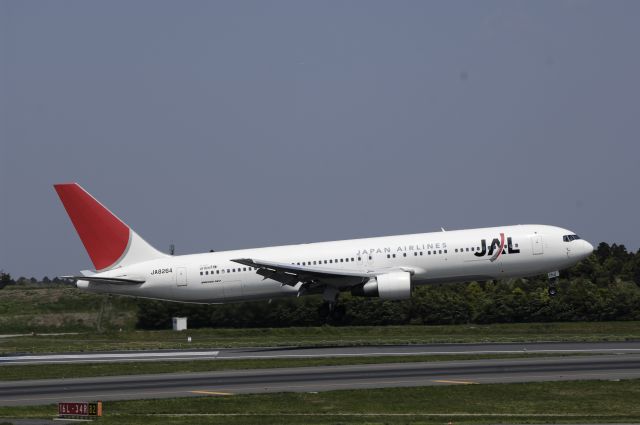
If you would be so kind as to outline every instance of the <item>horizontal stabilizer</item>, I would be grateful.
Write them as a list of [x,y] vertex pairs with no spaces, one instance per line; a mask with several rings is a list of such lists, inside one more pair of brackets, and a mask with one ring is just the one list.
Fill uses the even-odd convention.
[[60,279],[67,279],[77,281],[87,281],[93,283],[111,284],[122,285],[136,285],[140,284],[145,283],[145,279],[133,278],[105,277],[84,276],[61,276]]

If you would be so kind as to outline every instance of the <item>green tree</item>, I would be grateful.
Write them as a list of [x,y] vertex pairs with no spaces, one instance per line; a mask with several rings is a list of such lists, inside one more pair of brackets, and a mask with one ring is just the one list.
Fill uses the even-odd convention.
[[5,273],[4,270],[0,269],[0,290],[9,284],[14,283],[11,278],[11,277],[9,273]]

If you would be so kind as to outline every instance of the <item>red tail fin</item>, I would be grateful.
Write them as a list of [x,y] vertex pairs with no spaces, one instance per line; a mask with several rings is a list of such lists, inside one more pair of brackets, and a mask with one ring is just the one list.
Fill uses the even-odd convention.
[[76,183],[55,184],[54,186],[96,269],[101,270],[113,265],[122,257],[129,243],[130,235],[130,228]]

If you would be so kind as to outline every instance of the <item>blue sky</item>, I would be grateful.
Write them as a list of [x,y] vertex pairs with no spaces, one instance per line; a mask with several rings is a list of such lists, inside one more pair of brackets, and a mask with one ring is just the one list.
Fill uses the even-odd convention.
[[51,185],[56,182],[77,181],[161,251],[173,242],[181,253],[418,232],[523,223],[553,224],[569,228],[592,242],[617,242],[638,250],[640,131],[640,25],[640,2],[630,1],[254,1],[157,1],[4,1],[0,5],[0,267],[16,276],[55,276],[92,266]]

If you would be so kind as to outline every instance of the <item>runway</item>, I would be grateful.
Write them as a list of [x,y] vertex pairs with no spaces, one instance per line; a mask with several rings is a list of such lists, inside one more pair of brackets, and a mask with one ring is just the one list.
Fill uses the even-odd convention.
[[230,396],[234,394],[292,391],[297,392],[308,392],[349,389],[441,385],[465,385],[494,383],[599,379],[610,380],[640,378],[640,354],[618,354],[610,355],[551,357],[434,362],[312,367],[244,370],[237,371],[148,375],[0,382],[0,406],[54,403],[58,401],[103,400],[179,397],[190,396]]
[[336,357],[438,355],[467,354],[514,354],[519,353],[564,354],[597,353],[601,354],[630,353],[640,353],[640,341],[629,341],[625,342],[596,342],[592,343],[578,342],[506,343],[456,344],[387,345],[343,347],[266,347],[206,350],[158,350],[107,352],[24,355],[0,356],[0,365],[71,363],[127,362],[136,361],[174,361],[224,359],[263,359],[286,358],[319,358]]

